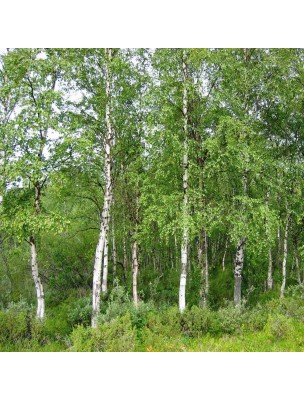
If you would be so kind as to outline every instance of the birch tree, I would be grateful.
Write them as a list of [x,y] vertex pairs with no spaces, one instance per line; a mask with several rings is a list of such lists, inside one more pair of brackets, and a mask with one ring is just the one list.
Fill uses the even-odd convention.
[[[41,229],[57,229],[59,220],[55,215],[47,216],[42,209],[42,196],[50,175],[56,163],[53,157],[53,144],[49,134],[49,130],[58,128],[58,117],[53,108],[60,103],[61,98],[55,87],[60,67],[56,61],[56,52],[39,49],[33,49],[25,50],[13,49],[9,54],[12,64],[16,62],[18,66],[17,83],[21,91],[18,105],[19,109],[15,117],[14,124],[17,133],[14,142],[15,156],[10,159],[9,166],[10,185],[15,186],[17,191],[23,192],[28,202],[18,205],[15,210],[7,201],[5,209],[7,217],[13,213],[14,217],[10,224],[10,232],[23,239],[27,235],[26,241],[28,241],[30,248],[31,270],[36,292],[37,304],[37,316],[39,320],[43,320],[45,312],[44,287],[38,271],[38,261],[37,238]],[[31,198],[32,212],[28,204]]]
[[[101,284],[101,279],[102,257],[105,246],[108,242],[109,223],[112,192],[112,154],[113,133],[114,135],[111,119],[111,109],[112,87],[112,72],[111,68],[112,58],[112,49],[106,47],[105,52],[106,61],[105,63],[106,73],[105,77],[106,81],[106,104],[105,117],[107,130],[105,143],[104,164],[105,164],[104,171],[105,179],[104,202],[99,237],[96,249],[94,266],[93,281],[93,289],[92,294],[93,298],[92,303],[92,327],[97,327],[98,315],[100,308]],[[107,264],[104,268],[104,291],[105,291],[107,268]],[[109,251],[107,247],[106,252]]]

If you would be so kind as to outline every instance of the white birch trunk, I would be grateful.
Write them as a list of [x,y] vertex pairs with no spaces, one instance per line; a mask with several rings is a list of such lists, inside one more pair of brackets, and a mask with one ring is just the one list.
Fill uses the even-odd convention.
[[273,288],[273,264],[271,248],[269,246],[268,252],[268,256],[269,262],[268,267],[267,284],[267,288],[270,290],[274,289]]
[[133,285],[133,301],[135,306],[137,307],[138,303],[138,293],[137,288],[138,268],[138,260],[137,247],[137,243],[136,239],[134,240],[132,240],[132,263],[133,277],[132,281]]
[[202,234],[202,240],[199,241],[199,245],[198,254],[199,265],[201,265],[201,283],[200,290],[199,295],[200,293],[201,303],[202,307],[206,307],[207,305],[209,290],[209,271],[208,248],[208,244],[207,233],[205,230]]
[[36,291],[37,303],[37,318],[41,321],[44,319],[45,309],[44,292],[42,283],[39,276],[38,269],[37,253],[36,248],[35,241],[33,236],[30,237],[31,260],[31,269],[32,275],[34,282]]
[[188,187],[188,93],[187,84],[188,74],[186,60],[187,62],[186,51],[187,50],[183,50],[183,60],[182,64],[183,74],[183,83],[184,87],[183,96],[183,111],[184,123],[183,127],[184,133],[184,144],[183,167],[183,223],[184,223],[182,239],[181,250],[181,273],[180,277],[179,300],[179,309],[182,314],[186,306],[186,286],[187,274],[188,252],[187,253],[188,245],[188,230],[187,226],[188,208],[187,185]]
[[108,250],[109,246],[108,239],[108,233],[106,233],[105,238],[104,244],[103,265],[102,287],[101,290],[103,294],[106,294],[108,289],[107,287],[108,277]]
[[204,241],[205,253],[204,272],[204,285],[205,285],[204,289],[203,306],[205,307],[207,306],[209,290],[209,271],[208,252],[208,242],[207,233],[208,232],[204,231]]
[[222,261],[222,270],[225,271],[225,264],[226,256],[228,245],[228,237],[227,235],[225,243],[225,247]]
[[[273,265],[272,254],[270,245],[268,245],[268,267],[267,282],[267,286],[268,290],[272,290],[273,288]],[[267,211],[269,211],[269,205],[270,191],[268,188],[266,195],[266,203]],[[267,241],[269,242],[270,237],[269,230],[268,222],[266,219],[266,231]]]
[[284,296],[286,284],[287,268],[288,245],[288,237],[290,221],[290,214],[287,214],[286,224],[285,229],[284,238],[283,249],[283,253],[282,272],[282,276],[283,276],[281,288],[281,298],[285,297]]
[[236,254],[234,262],[234,276],[235,280],[234,285],[234,303],[237,307],[241,305],[241,291],[242,275],[244,260],[244,255],[246,239],[244,236],[240,241],[237,246]]
[[97,326],[98,319],[98,315],[100,308],[101,283],[102,260],[104,247],[105,237],[105,233],[103,224],[102,220],[101,224],[99,237],[96,249],[95,255],[95,259],[93,277],[92,303],[92,321],[91,323],[94,328]]
[[113,282],[116,276],[117,264],[117,256],[116,247],[115,234],[114,219],[112,215],[112,245],[113,263]]
[[3,200],[4,189],[5,185],[3,181],[2,182],[2,178],[4,175],[3,167],[4,165],[4,151],[1,150],[0,153],[0,172],[1,176],[0,189],[0,207],[1,207]]
[[110,65],[112,58],[112,49],[105,49],[106,59],[106,111],[105,115],[107,130],[105,149],[105,182],[104,201],[101,225],[99,238],[96,249],[95,258],[93,277],[92,300],[92,318],[91,323],[92,327],[96,328],[98,320],[98,316],[100,308],[101,277],[102,259],[105,243],[107,239],[109,228],[110,207],[112,195],[112,191],[111,182],[112,182],[111,169],[112,165],[111,150],[113,138],[113,133],[111,121],[111,70]]
[[127,285],[127,270],[128,266],[127,253],[126,236],[125,229],[124,229],[123,246],[123,261],[124,277],[124,281],[126,287]]

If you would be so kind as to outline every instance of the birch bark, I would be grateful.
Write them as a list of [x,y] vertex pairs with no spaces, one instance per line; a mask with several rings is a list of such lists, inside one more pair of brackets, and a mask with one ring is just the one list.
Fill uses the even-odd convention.
[[183,312],[186,306],[186,285],[187,273],[188,253],[187,251],[188,247],[188,230],[187,226],[188,208],[188,196],[187,192],[188,182],[188,93],[187,82],[188,76],[187,63],[187,59],[186,50],[183,50],[182,71],[183,69],[183,84],[184,88],[183,93],[183,116],[184,122],[183,126],[184,134],[184,144],[183,167],[183,232],[182,236],[181,253],[181,273],[180,278],[179,301],[179,308],[180,312]]
[[287,215],[284,235],[283,248],[283,253],[282,272],[282,276],[283,276],[281,288],[281,298],[283,298],[285,293],[286,282],[287,270],[287,265],[288,245],[288,237],[290,224],[291,220],[291,216],[289,212]]
[[137,249],[138,249],[137,245],[137,241],[138,240],[134,239],[132,241],[132,261],[133,277],[132,281],[133,285],[133,301],[135,306],[137,307],[138,303],[138,296],[137,285],[138,269],[139,265],[138,260],[138,256]]
[[116,276],[117,264],[117,256],[116,247],[115,234],[114,219],[112,215],[112,245],[113,263],[113,280],[114,280]]
[[[38,268],[37,251],[34,233],[32,233],[29,240],[30,245],[31,263],[31,271],[33,280],[35,285],[37,302],[37,317],[41,322],[44,318],[45,308],[44,292],[43,285],[39,276]],[[35,189],[35,194],[34,207],[36,217],[40,214],[40,209],[39,205],[41,193],[41,186],[36,182]]]
[[[270,290],[274,289],[273,288],[273,265],[272,254],[270,245],[268,245],[268,265],[267,284],[267,288]],[[267,211],[269,211],[269,204],[270,192],[268,188],[266,195],[266,203]],[[269,242],[270,236],[269,230],[268,221],[266,221],[266,234],[268,242]]]
[[105,237],[104,246],[103,265],[102,287],[101,289],[102,293],[106,294],[108,289],[107,287],[108,277],[108,251],[109,247],[108,236],[108,232],[106,232]]
[[33,236],[30,237],[31,260],[31,269],[36,291],[37,303],[37,318],[41,321],[43,320],[45,311],[44,291],[43,287],[38,271],[37,252],[36,247],[35,240]]
[[111,99],[112,95],[111,74],[112,48],[105,48],[106,62],[106,108],[105,117],[107,129],[105,148],[105,166],[104,170],[105,180],[104,203],[103,207],[102,220],[100,226],[100,231],[99,238],[96,249],[94,267],[93,278],[92,301],[92,317],[91,324],[94,329],[97,325],[98,316],[100,308],[101,277],[102,261],[105,244],[106,243],[109,229],[109,222],[111,198],[112,186],[112,175],[111,177],[112,159],[111,152],[113,137],[113,132],[111,120]]
[[239,242],[237,246],[236,254],[234,262],[234,276],[235,280],[234,285],[234,303],[237,307],[241,305],[241,291],[242,275],[244,260],[244,253],[245,249],[246,237],[243,237]]
[[222,270],[225,271],[225,264],[226,256],[228,245],[228,237],[227,235],[225,243],[225,247],[222,261]]

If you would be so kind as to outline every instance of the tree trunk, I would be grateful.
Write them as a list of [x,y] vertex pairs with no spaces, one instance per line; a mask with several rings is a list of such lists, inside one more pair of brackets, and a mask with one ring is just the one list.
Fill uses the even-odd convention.
[[36,246],[33,234],[30,238],[31,260],[31,267],[32,275],[35,285],[37,301],[37,317],[41,322],[44,318],[45,308],[44,293],[43,286],[39,276],[38,269],[37,253]]
[[300,272],[299,258],[298,253],[299,252],[295,251],[295,260],[296,268],[297,280],[299,285],[302,285],[301,277]]
[[132,278],[133,285],[133,301],[135,306],[137,307],[138,303],[137,281],[138,275],[138,268],[139,264],[138,262],[137,245],[137,241],[136,239],[132,239],[132,261],[133,279]]
[[300,265],[298,249],[298,238],[296,232],[293,236],[293,250],[295,261],[296,272],[297,280],[299,285],[302,285],[300,269]]
[[[274,289],[273,288],[273,262],[271,248],[269,243],[268,245],[268,261],[269,259],[268,265],[267,284],[267,288],[270,290]],[[270,191],[271,190],[267,189],[266,198],[266,206],[268,213],[269,211],[269,205]],[[270,239],[269,227],[268,225],[268,221],[266,218],[266,233],[268,243]]]
[[101,290],[103,294],[106,294],[108,289],[107,287],[108,277],[108,251],[109,247],[108,236],[108,231],[105,236],[104,246],[103,263],[103,268],[102,285]]
[[95,259],[93,277],[92,303],[92,319],[91,323],[94,328],[97,326],[98,314],[99,314],[100,306],[101,284],[101,277],[102,261],[105,239],[105,233],[103,221],[102,220],[101,224],[99,237],[96,249],[95,255]]
[[111,69],[110,65],[112,58],[112,49],[107,48],[105,49],[106,59],[106,114],[105,116],[107,129],[107,133],[105,147],[105,182],[104,201],[101,225],[99,238],[96,249],[95,258],[93,277],[92,302],[92,317],[91,324],[94,329],[97,325],[98,316],[100,308],[101,271],[102,263],[102,259],[105,243],[107,240],[109,228],[110,207],[112,195],[112,178],[111,174],[112,162],[111,152],[113,137],[111,119]]
[[206,307],[207,305],[209,289],[209,273],[208,252],[208,244],[207,233],[205,230],[202,235],[203,237],[203,243],[204,249],[203,251],[202,246],[200,243],[199,254],[199,259],[201,267],[201,286],[200,291],[201,303],[203,307]]
[[208,232],[204,231],[204,238],[205,256],[205,266],[204,270],[205,274],[204,280],[205,286],[204,291],[203,306],[205,307],[207,306],[209,291],[209,271],[208,252],[208,240],[207,233]]
[[227,235],[225,243],[225,247],[222,261],[222,270],[225,271],[225,262],[226,256],[228,245],[228,237]]
[[1,178],[0,185],[0,208],[1,206],[3,201],[3,197],[5,186],[5,182],[2,180],[4,175],[4,170],[3,165],[4,167],[4,162],[5,154],[3,150],[0,150],[0,174]]
[[235,280],[234,287],[234,303],[237,307],[241,305],[241,293],[242,275],[244,260],[244,255],[246,239],[244,236],[240,241],[237,246],[235,259],[234,262],[234,276]]
[[288,236],[291,216],[289,212],[287,215],[286,222],[284,237],[283,248],[283,255],[282,270],[282,274],[283,280],[282,278],[281,293],[281,298],[285,297],[284,296],[286,284],[287,268],[288,245]]
[[112,245],[113,263],[113,281],[115,280],[117,267],[117,256],[116,247],[115,234],[114,219],[112,216]]
[[183,73],[183,83],[184,87],[183,96],[183,110],[184,124],[183,128],[184,132],[184,144],[183,167],[183,231],[181,249],[181,273],[180,278],[179,301],[179,308],[180,312],[183,312],[186,306],[186,281],[187,277],[188,247],[188,230],[187,226],[188,208],[187,185],[188,187],[188,93],[187,84],[188,74],[186,60],[187,62],[186,51],[187,50],[183,50],[183,61],[182,65]]
[[268,256],[269,262],[268,267],[267,284],[267,288],[270,290],[274,289],[273,288],[273,264],[271,248],[269,246],[268,252]]

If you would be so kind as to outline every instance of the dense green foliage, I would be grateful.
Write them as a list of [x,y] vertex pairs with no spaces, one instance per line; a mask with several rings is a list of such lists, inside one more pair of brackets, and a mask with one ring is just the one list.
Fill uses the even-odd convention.
[[[304,190],[303,156],[304,152],[304,50],[297,49],[114,49],[110,61],[104,49],[7,49],[0,57],[0,351],[15,351],[299,351],[303,349],[304,220],[302,195]],[[102,294],[98,328],[91,328],[93,268],[97,242],[103,221],[106,175],[107,127],[106,114],[109,102],[113,132],[111,152],[111,200],[108,237],[108,290]],[[183,237],[187,230],[187,265],[186,310],[181,314],[178,305]],[[243,239],[244,262],[241,271],[242,303],[234,305],[236,252]],[[44,288],[45,318],[36,319],[37,285],[41,281]],[[134,243],[136,243],[139,271],[136,277],[139,305],[134,304]],[[185,167],[187,171],[187,208],[185,213],[183,181]],[[188,159],[186,166],[182,160],[186,150]],[[39,270],[39,280],[35,275],[35,261]],[[109,75],[111,79],[111,97],[108,93]]]

